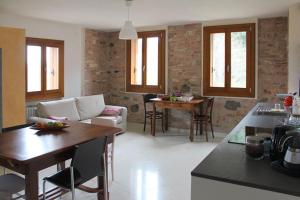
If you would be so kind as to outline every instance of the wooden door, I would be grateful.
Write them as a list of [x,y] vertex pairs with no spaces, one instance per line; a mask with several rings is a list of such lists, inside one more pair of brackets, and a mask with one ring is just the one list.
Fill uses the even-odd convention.
[[23,29],[0,27],[0,48],[2,48],[2,99],[3,121],[3,128],[5,128],[20,125],[26,123],[25,110],[25,30]]

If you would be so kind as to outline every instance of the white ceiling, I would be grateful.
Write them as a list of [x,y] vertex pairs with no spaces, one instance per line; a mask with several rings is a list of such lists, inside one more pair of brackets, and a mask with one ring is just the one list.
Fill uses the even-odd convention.
[[[300,2],[300,0],[135,0],[131,9],[131,19],[136,27],[190,23],[204,21],[243,18],[280,16],[287,15],[288,11],[288,7],[296,3]],[[83,25],[87,27],[91,27],[106,30],[118,29],[123,25],[124,21],[127,17],[127,11],[124,0],[0,0],[0,8],[2,12],[8,12],[31,17],[51,20]]]

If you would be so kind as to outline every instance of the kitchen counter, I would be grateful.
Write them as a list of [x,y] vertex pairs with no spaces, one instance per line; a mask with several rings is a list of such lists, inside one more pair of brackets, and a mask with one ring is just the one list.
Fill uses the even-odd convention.
[[[196,186],[197,178],[201,178],[201,180],[207,179],[215,181],[233,184],[229,187],[237,185],[275,192],[276,193],[281,193],[294,196],[286,199],[298,199],[300,196],[300,178],[291,177],[280,173],[272,169],[270,165],[270,160],[266,159],[257,161],[247,157],[245,151],[245,145],[228,143],[229,138],[230,138],[239,131],[240,131],[246,126],[266,128],[272,128],[283,122],[284,116],[264,115],[259,115],[256,113],[257,107],[264,104],[259,104],[254,107],[217,147],[191,172],[192,178],[192,199],[196,199],[194,193],[198,193]],[[231,194],[231,198],[235,196]],[[281,197],[277,199],[284,198]]]

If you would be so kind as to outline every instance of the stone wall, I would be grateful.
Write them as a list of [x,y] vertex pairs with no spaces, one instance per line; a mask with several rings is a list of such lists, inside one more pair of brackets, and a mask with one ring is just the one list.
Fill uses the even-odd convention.
[[85,32],[85,65],[83,70],[84,72],[84,83],[83,94],[86,95],[98,94],[107,91],[106,88],[108,86],[108,82],[106,72],[106,68],[108,60],[107,58],[108,50],[107,46],[108,46],[107,40],[109,35],[108,33],[101,32],[95,30],[87,29]]
[[[258,21],[258,83],[258,99],[227,98],[217,97],[215,101],[215,106],[213,116],[215,129],[226,132],[232,129],[253,106],[259,101],[276,101],[275,94],[287,92],[287,72],[288,22],[286,17],[262,19]],[[128,120],[136,122],[143,122],[144,111],[141,94],[125,93],[125,42],[118,39],[118,32],[107,33],[93,30],[86,30],[86,49],[85,86],[85,95],[105,92],[107,103],[127,106],[129,111]],[[201,88],[202,55],[201,51],[202,41],[202,24],[192,24],[188,25],[172,26],[168,27],[168,92],[178,89],[189,90],[195,95],[201,95]],[[190,116],[187,112],[172,110],[170,116],[171,127],[185,128],[189,127]]]
[[84,95],[90,95],[102,93],[105,95],[106,104],[119,105],[128,107],[128,121],[142,122],[144,114],[142,98],[141,94],[129,93],[125,93],[125,42],[118,39],[118,32],[108,32],[110,33],[88,29],[85,32],[85,49],[86,53],[85,57],[84,80]]
[[143,118],[144,114],[143,105],[142,95],[134,93],[125,93],[125,80],[126,76],[125,73],[126,67],[125,41],[118,39],[119,32],[114,32],[110,34],[109,43],[110,41],[109,52],[109,58],[108,56],[109,64],[108,63],[110,78],[109,85],[110,91],[108,91],[110,95],[110,100],[109,98],[110,103],[114,105],[118,105],[127,106],[128,110],[128,120],[135,122],[143,122]]

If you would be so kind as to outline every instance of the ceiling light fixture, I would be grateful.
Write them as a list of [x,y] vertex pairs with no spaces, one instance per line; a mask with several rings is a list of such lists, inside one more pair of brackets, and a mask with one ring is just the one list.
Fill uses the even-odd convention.
[[121,30],[119,34],[119,39],[124,40],[131,40],[136,39],[138,38],[137,33],[132,23],[129,18],[130,16],[130,7],[132,4],[133,0],[124,0],[126,1],[126,5],[128,9],[128,16],[127,20]]

